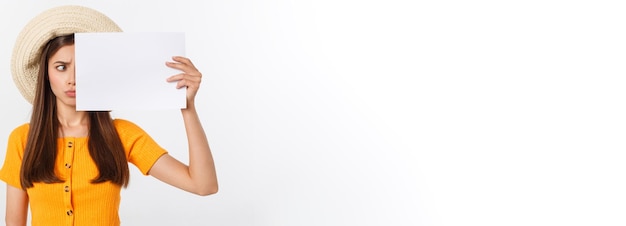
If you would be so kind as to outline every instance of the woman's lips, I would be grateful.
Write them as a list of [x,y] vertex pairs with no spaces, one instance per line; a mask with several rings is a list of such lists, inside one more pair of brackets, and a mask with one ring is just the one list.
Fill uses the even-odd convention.
[[75,97],[75,91],[67,91],[65,92],[68,97]]

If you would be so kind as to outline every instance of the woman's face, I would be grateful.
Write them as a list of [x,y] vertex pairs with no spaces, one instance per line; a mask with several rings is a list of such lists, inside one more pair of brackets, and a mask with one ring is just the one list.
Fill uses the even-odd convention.
[[49,58],[48,65],[48,73],[51,89],[57,99],[57,105],[61,104],[73,107],[76,107],[75,90],[75,75],[74,52],[74,45],[67,45],[62,47],[54,54]]

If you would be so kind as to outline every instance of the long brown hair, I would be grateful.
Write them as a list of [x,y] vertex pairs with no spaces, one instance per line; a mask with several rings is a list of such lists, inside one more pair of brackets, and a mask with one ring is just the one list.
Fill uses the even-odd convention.
[[[49,41],[40,54],[40,64],[30,125],[20,173],[21,185],[24,190],[33,186],[34,182],[54,183],[63,182],[54,172],[55,162],[57,155],[57,141],[59,134],[60,123],[57,116],[56,97],[52,91],[48,75],[48,59],[57,52],[61,47],[74,44],[74,34],[57,37]],[[88,148],[90,156],[94,161],[99,171],[99,175],[90,182],[94,183],[101,183],[107,181],[126,187],[129,180],[129,171],[127,161],[122,143],[116,130],[109,112],[102,111],[100,112],[88,112],[89,122]]]

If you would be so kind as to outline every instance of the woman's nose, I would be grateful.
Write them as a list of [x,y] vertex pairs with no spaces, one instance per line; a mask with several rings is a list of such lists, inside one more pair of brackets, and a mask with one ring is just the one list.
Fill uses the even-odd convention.
[[72,68],[72,69],[69,76],[68,80],[68,84],[71,85],[75,85],[75,69]]

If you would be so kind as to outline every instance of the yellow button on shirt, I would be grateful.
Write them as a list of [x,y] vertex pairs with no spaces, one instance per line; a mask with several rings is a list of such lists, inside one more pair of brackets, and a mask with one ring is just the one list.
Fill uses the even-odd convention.
[[[34,183],[34,186],[27,190],[32,218],[31,221],[33,226],[44,225],[104,225],[108,226],[120,224],[118,212],[120,201],[120,195],[121,187],[110,182],[94,184],[89,182],[98,175],[97,167],[91,158],[87,146],[88,138],[65,137],[58,139],[58,151],[54,173],[65,182],[48,184],[44,183]],[[126,152],[127,160],[137,166],[140,171],[146,175],[152,166],[166,151],[159,146],[148,134],[136,125],[128,121],[116,119],[114,123]],[[28,134],[29,124],[24,124],[13,131],[9,138],[5,161],[0,173],[0,179],[17,188],[21,188],[20,181],[20,171],[23,154]]]

